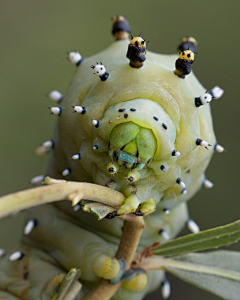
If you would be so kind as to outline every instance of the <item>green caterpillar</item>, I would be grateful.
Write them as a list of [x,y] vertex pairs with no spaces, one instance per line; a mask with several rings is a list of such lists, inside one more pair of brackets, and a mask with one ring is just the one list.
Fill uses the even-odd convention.
[[[5,275],[1,275],[0,286],[0,298],[5,296],[9,299],[58,299],[56,295],[67,271],[73,267],[80,269],[79,279],[84,285],[76,297],[70,299],[83,299],[98,281],[102,277],[116,283],[122,278],[124,282],[112,299],[122,300],[129,299],[139,300],[162,284],[162,295],[165,300],[170,294],[170,287],[163,271],[134,272],[134,276],[124,276],[124,260],[113,258],[122,233],[122,219],[116,218],[130,214],[141,217],[149,215],[145,220],[145,227],[138,248],[138,252],[154,243],[163,243],[175,237],[186,224],[192,232],[199,232],[197,224],[188,217],[187,202],[203,185],[208,188],[214,186],[204,175],[214,151],[223,152],[224,148],[217,144],[213,128],[209,102],[222,96],[223,90],[217,87],[208,92],[191,73],[197,41],[191,37],[184,38],[179,46],[180,56],[156,54],[146,50],[148,44],[140,35],[129,40],[130,26],[125,17],[119,16],[113,19],[113,34],[116,40],[110,47],[91,57],[85,59],[77,52],[69,52],[69,60],[77,66],[77,71],[65,95],[53,90],[48,96],[60,105],[49,108],[52,114],[58,115],[58,123],[52,140],[46,141],[37,150],[37,155],[50,152],[50,159],[46,174],[54,178],[74,181],[94,183],[123,193],[126,197],[119,209],[83,199],[79,205],[80,196],[74,192],[70,197],[76,202],[73,209],[67,201],[44,205],[29,211],[22,249],[0,259],[0,265]],[[32,179],[32,183],[42,182],[45,176],[40,175]],[[13,278],[9,285],[9,277]]]

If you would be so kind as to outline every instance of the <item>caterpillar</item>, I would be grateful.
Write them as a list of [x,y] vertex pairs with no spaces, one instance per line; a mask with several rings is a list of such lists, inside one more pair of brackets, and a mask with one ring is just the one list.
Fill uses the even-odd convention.
[[[214,151],[223,152],[224,148],[217,143],[213,128],[209,102],[222,96],[223,90],[217,86],[207,91],[199,82],[191,70],[194,64],[197,41],[191,37],[183,38],[179,47],[179,56],[155,54],[147,50],[147,43],[141,35],[129,37],[131,30],[127,19],[122,16],[118,16],[113,19],[112,33],[116,41],[108,48],[89,58],[83,58],[78,51],[69,52],[69,59],[77,68],[76,73],[65,95],[56,90],[50,91],[49,96],[58,106],[49,107],[51,113],[58,118],[54,135],[35,150],[38,155],[49,153],[50,157],[46,174],[34,177],[30,182],[37,183],[44,181],[46,175],[63,180],[93,183],[120,192],[124,195],[124,203],[117,208],[87,200],[78,201],[81,197],[76,192],[70,195],[75,202],[74,208],[66,201],[48,204],[29,210],[24,231],[22,249],[7,256],[2,248],[0,266],[7,275],[0,282],[0,296],[6,296],[10,299],[55,299],[67,271],[73,267],[80,269],[79,280],[84,284],[76,299],[84,299],[101,277],[116,283],[122,278],[123,284],[111,299],[141,299],[162,284],[162,295],[165,300],[170,296],[170,287],[163,270],[145,271],[141,269],[133,273],[124,272],[125,264],[123,259],[114,257],[122,232],[123,220],[126,215],[145,217],[145,226],[137,249],[138,253],[155,243],[163,243],[175,237],[186,224],[192,232],[198,232],[200,227],[189,217],[186,202],[191,199],[201,187],[211,188],[213,184],[204,175]],[[12,284],[7,283],[9,277],[13,278]]]

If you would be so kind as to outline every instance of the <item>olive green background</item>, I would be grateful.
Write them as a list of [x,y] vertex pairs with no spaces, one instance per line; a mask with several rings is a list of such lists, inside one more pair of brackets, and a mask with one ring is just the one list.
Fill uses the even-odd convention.
[[[225,90],[224,96],[211,104],[215,130],[219,143],[228,150],[223,154],[215,154],[207,173],[207,177],[216,184],[214,189],[200,191],[189,204],[190,215],[200,226],[202,230],[235,221],[240,218],[240,209],[239,188],[240,184],[239,167],[240,146],[239,127],[239,96],[240,84],[239,80],[240,64],[239,19],[240,1],[211,0],[191,1],[141,1],[120,1],[90,0],[86,1],[34,0],[1,0],[0,5],[0,42],[0,58],[1,62],[0,77],[0,195],[31,187],[28,180],[36,175],[44,173],[46,157],[37,158],[33,150],[42,142],[51,138],[56,117],[49,114],[48,106],[55,105],[45,95],[54,88],[64,93],[76,68],[67,59],[67,51],[78,50],[84,58],[100,51],[114,41],[111,35],[111,17],[119,13],[127,16],[131,24],[133,36],[141,33],[145,39],[150,40],[148,50],[163,53],[175,53],[181,37],[191,34],[199,40],[198,53],[193,68],[194,72],[208,90],[217,85]],[[0,248],[15,249],[22,232],[22,212],[18,216],[2,220],[0,224]],[[170,300],[178,299],[211,300],[218,298],[179,281],[169,275],[172,285],[172,293]],[[148,299],[162,299],[158,291]],[[240,251],[240,243],[228,248]]]

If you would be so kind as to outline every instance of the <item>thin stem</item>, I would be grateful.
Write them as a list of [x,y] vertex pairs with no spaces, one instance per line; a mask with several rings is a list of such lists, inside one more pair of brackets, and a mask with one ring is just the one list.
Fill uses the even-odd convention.
[[[145,227],[143,217],[136,217],[125,219],[123,227],[123,231],[118,249],[115,256],[117,259],[124,258],[126,259],[126,269],[128,269],[134,257],[141,235],[144,228]],[[97,285],[83,300],[109,300],[116,292],[120,287],[122,283],[120,282],[114,285],[111,285],[110,280],[101,279]]]
[[141,262],[134,267],[138,268],[142,268],[146,270],[146,271],[151,270],[156,270],[163,269],[169,271],[169,268],[175,268],[188,271],[193,272],[208,274],[222,277],[238,281],[240,281],[240,273],[210,266],[207,266],[201,265],[185,262],[169,259],[160,258],[156,257],[150,257]]
[[[34,188],[10,194],[7,195],[0,198],[0,218],[6,217],[15,212],[18,211],[47,203],[54,202],[62,200],[67,200],[69,195],[73,193],[77,193],[79,202],[82,199],[86,199],[96,201],[107,205],[113,207],[117,209],[123,204],[125,197],[122,193],[116,191],[109,188],[94,184],[89,183],[73,182],[67,182],[66,182],[39,187]],[[70,201],[72,201],[73,205],[78,204],[71,197]]]

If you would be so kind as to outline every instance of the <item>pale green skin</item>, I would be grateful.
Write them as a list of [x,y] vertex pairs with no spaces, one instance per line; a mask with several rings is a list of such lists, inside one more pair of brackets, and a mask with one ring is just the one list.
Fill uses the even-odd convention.
[[[115,42],[108,48],[92,57],[84,59],[78,69],[62,102],[63,112],[59,118],[54,137],[56,145],[51,156],[47,174],[55,178],[62,178],[61,171],[70,166],[73,172],[66,178],[70,180],[92,182],[103,185],[113,179],[117,184],[109,184],[110,187],[122,192],[127,196],[131,195],[132,190],[126,179],[129,169],[121,169],[117,175],[113,176],[109,174],[106,167],[110,160],[107,147],[111,131],[115,125],[130,121],[152,130],[156,138],[158,147],[153,161],[140,172],[143,177],[136,183],[137,189],[136,195],[141,203],[153,197],[157,207],[156,212],[145,218],[146,225],[138,249],[139,251],[155,242],[165,243],[164,237],[158,234],[159,229],[165,229],[172,240],[184,226],[188,216],[186,201],[190,199],[200,188],[204,178],[204,174],[213,153],[213,146],[208,150],[195,144],[196,139],[201,138],[214,146],[215,137],[212,125],[210,106],[206,105],[196,108],[193,99],[200,96],[206,91],[192,73],[185,79],[181,79],[173,73],[177,56],[155,54],[148,51],[146,61],[141,69],[130,68],[126,54],[129,41],[125,40]],[[10,263],[6,257],[0,259],[0,287],[4,291],[8,285],[8,291],[17,297],[7,295],[11,299],[52,299],[54,286],[51,282],[54,275],[66,272],[73,267],[81,268],[80,281],[84,284],[78,299],[82,299],[98,280],[91,267],[91,263],[96,255],[103,253],[114,256],[121,234],[122,221],[116,218],[112,220],[104,219],[99,222],[95,216],[82,211],[74,212],[69,203],[62,202],[57,205],[63,212],[52,205],[47,205],[31,210],[27,219],[38,218],[39,224],[24,241],[24,245],[30,245],[34,250],[23,249],[27,257],[21,262]],[[128,299],[141,300],[144,295],[157,288],[164,277],[164,271],[149,271],[147,285],[142,292],[132,293],[121,288],[113,298],[119,300]],[[110,76],[104,83],[89,68],[97,61],[102,61]],[[116,117],[123,114],[118,112],[119,108],[136,108],[137,112],[126,111],[129,115],[128,119]],[[83,115],[73,112],[72,105],[81,105],[87,108],[87,113]],[[182,189],[175,181],[179,177],[184,181],[189,192],[185,195],[181,194]],[[30,280],[23,280],[23,263],[27,258]],[[161,125],[154,120],[153,115],[157,117],[168,126],[168,130],[164,130]],[[72,156],[81,150],[82,160],[71,161]],[[96,128],[91,124],[92,119],[101,120],[100,128]],[[45,268],[42,274],[35,274],[34,269],[39,265]],[[182,155],[178,158],[170,156],[173,149],[178,150]],[[164,162],[168,172],[164,173],[158,167]],[[101,147],[97,152],[91,148],[97,142]],[[162,211],[166,207],[170,208],[171,212],[168,216]],[[8,276],[5,282],[1,280],[7,272]],[[6,292],[0,292],[0,296],[4,296]],[[32,288],[37,281],[38,287]],[[109,118],[113,123],[108,123]],[[16,273],[16,265],[19,269]],[[190,169],[190,173],[185,172]]]

